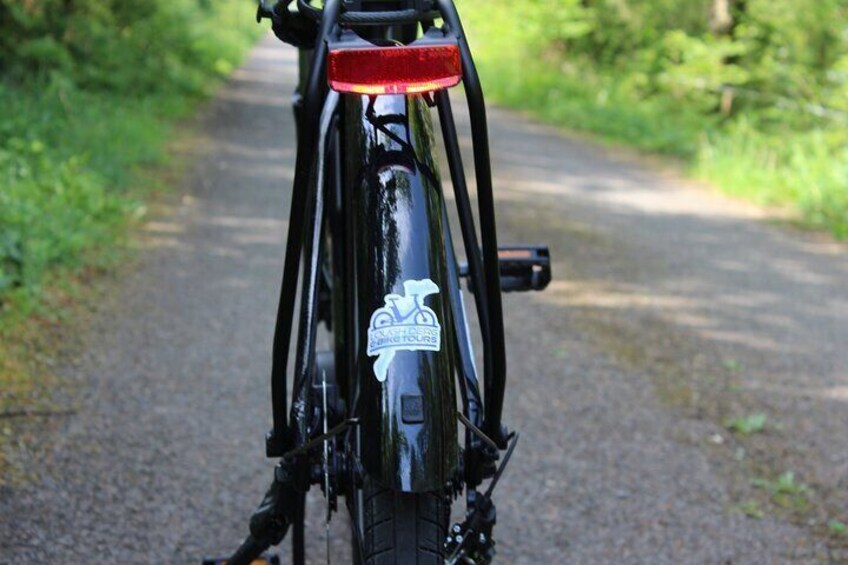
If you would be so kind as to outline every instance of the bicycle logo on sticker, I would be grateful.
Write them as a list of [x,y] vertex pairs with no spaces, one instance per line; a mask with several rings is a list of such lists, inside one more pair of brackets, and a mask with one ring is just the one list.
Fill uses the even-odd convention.
[[375,377],[381,382],[386,381],[388,366],[397,351],[440,351],[441,339],[441,327],[434,311],[423,303],[424,297],[439,293],[439,287],[430,279],[404,281],[403,285],[405,296],[394,294],[385,295],[384,306],[376,310],[370,318],[368,334],[367,356],[378,356],[374,366]]

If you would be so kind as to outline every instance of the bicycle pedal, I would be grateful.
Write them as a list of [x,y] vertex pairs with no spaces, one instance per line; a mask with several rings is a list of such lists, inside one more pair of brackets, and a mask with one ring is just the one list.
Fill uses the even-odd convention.
[[547,287],[551,280],[550,254],[547,246],[507,246],[498,248],[498,257],[502,292],[518,291],[540,291]]
[[[547,287],[551,280],[550,254],[547,246],[500,246],[498,250],[498,257],[501,291],[506,292],[540,291]],[[459,268],[460,276],[468,277],[469,272],[467,264],[463,263]]]
[[[269,554],[254,560],[250,565],[280,565],[281,561],[279,555]],[[227,561],[227,558],[207,558],[202,560],[201,565],[226,565]]]

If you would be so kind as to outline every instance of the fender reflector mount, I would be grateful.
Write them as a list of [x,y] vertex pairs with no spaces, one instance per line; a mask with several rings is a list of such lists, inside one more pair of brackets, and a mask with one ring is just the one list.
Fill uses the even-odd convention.
[[411,94],[436,91],[457,85],[463,76],[459,48],[456,44],[430,45],[415,46],[363,47],[330,49],[327,70],[329,87],[339,92],[366,95],[399,94]]

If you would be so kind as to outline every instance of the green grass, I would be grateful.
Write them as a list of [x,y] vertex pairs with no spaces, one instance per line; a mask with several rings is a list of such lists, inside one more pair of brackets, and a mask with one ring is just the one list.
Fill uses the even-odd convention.
[[0,148],[0,167],[3,189],[0,194],[0,254],[3,258],[0,276],[0,290],[7,304],[15,298],[19,305],[38,295],[45,272],[52,267],[77,267],[82,265],[87,250],[115,242],[127,220],[140,210],[140,204],[129,192],[134,168],[159,161],[167,130],[159,115],[144,101],[121,101],[105,94],[89,94],[75,90],[65,91],[61,97],[51,88],[21,96],[20,90],[0,87],[0,107],[6,109],[2,129],[11,133]]
[[824,229],[841,238],[848,236],[848,127],[835,121],[814,127],[796,125],[804,120],[789,117],[789,113],[757,114],[748,120],[744,112],[735,120],[725,120],[684,99],[659,92],[644,96],[644,75],[627,67],[601,69],[586,62],[538,45],[538,30],[515,19],[515,7],[478,0],[465,0],[460,6],[488,101],[526,111],[545,121],[571,129],[591,132],[608,141],[627,144],[639,149],[683,159],[692,175],[711,183],[726,194],[767,206],[791,211],[801,225]]
[[765,413],[758,413],[747,416],[736,418],[726,422],[725,427],[735,433],[745,436],[755,434],[761,432],[766,429],[767,417]]
[[699,117],[687,112],[685,108],[665,101],[648,100],[636,106],[614,81],[600,76],[575,76],[553,69],[551,65],[536,60],[514,61],[499,55],[490,55],[484,49],[478,63],[487,98],[500,104],[529,111],[548,122],[574,129],[594,132],[611,141],[623,142],[644,150],[681,157],[692,157],[698,152],[698,136],[705,124]]
[[835,519],[830,519],[827,524],[828,528],[832,535],[837,536],[844,537],[848,537],[848,527],[845,523]]
[[765,515],[758,502],[754,500],[747,500],[738,506],[738,509],[746,516],[750,518],[758,520],[762,519]]
[[[51,39],[37,30],[48,21],[38,10],[49,3],[16,4],[0,0],[0,31],[25,35],[15,41],[0,41],[0,297],[0,414],[42,408],[56,384],[41,362],[67,337],[57,329],[85,316],[76,306],[99,275],[114,268],[126,253],[130,225],[142,217],[152,190],[163,187],[159,172],[169,161],[168,149],[176,135],[176,125],[215,91],[265,29],[254,24],[255,3],[249,0],[230,0],[212,5],[205,0],[153,0],[142,3],[115,3],[110,7],[96,0],[74,2],[81,12],[68,19],[68,30]],[[6,17],[8,5],[21,10],[26,24],[15,28]],[[129,26],[112,19],[113,10],[133,10],[125,15]]]
[[808,498],[810,494],[810,488],[805,484],[797,480],[794,472],[788,471],[773,480],[759,478],[753,481],[754,486],[763,489],[769,493],[773,502],[781,507],[798,512],[802,512],[809,509],[810,503]]
[[57,269],[72,273],[88,264],[101,262],[122,240],[128,223],[142,214],[146,186],[138,171],[166,160],[166,143],[172,134],[172,125],[191,111],[198,101],[211,94],[224,76],[235,67],[262,30],[252,20],[253,3],[230,1],[204,13],[190,10],[197,5],[185,1],[155,4],[163,11],[145,19],[134,32],[138,43],[127,42],[122,31],[114,38],[98,27],[107,47],[63,68],[50,67],[50,58],[43,54],[44,70],[23,76],[21,68],[40,68],[30,63],[10,67],[9,76],[15,78],[0,83],[0,329],[6,319],[17,318],[38,303],[47,273]]
[[744,121],[742,121],[703,142],[692,166],[695,174],[714,183],[727,194],[769,206],[788,206],[795,209],[803,223],[812,227],[830,230],[840,240],[848,235],[848,149],[844,131],[829,132],[824,130],[776,133],[770,135],[756,130]]

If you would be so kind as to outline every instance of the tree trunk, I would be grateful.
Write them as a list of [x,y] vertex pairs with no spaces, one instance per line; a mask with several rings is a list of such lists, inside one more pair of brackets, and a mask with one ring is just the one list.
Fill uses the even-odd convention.
[[746,0],[713,0],[710,11],[709,23],[709,27],[712,33],[717,36],[727,36],[734,37],[740,18],[746,12]]
[[[736,30],[741,16],[746,12],[746,0],[713,0],[710,12],[709,26],[712,33],[718,37],[728,37],[732,40],[735,39]],[[725,85],[721,91],[721,97],[719,105],[719,112],[724,116],[730,116],[733,111],[734,97],[734,90],[729,86]],[[739,63],[739,56],[734,55],[725,58],[723,62],[726,66]]]

